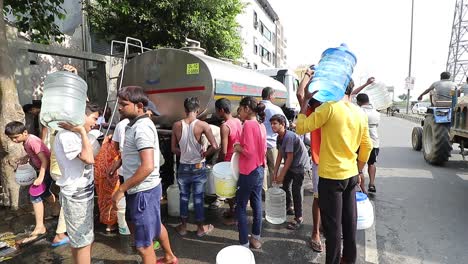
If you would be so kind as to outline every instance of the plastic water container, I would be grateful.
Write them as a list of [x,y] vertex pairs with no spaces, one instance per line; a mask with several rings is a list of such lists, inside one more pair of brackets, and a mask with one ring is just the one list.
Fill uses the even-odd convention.
[[377,82],[379,83],[374,83],[366,87],[362,92],[368,95],[369,99],[370,102],[376,110],[383,110],[391,106],[393,102],[390,93],[389,93],[385,84],[381,82]]
[[43,125],[56,130],[62,130],[58,126],[58,122],[68,122],[74,125],[80,125],[84,124],[85,111],[87,94],[87,84],[82,78],[75,74],[63,71],[59,71],[48,75],[47,76],[44,83],[44,90],[40,115],[40,120]]
[[368,228],[372,226],[374,222],[374,211],[373,207],[366,194],[365,194],[361,192],[356,192],[357,212],[357,229],[359,230],[363,230]]
[[266,208],[265,212],[267,221],[273,224],[283,224],[286,220],[286,194],[284,190],[275,185],[268,189],[266,193]]
[[216,195],[215,185],[214,180],[214,176],[212,172],[212,168],[210,167],[206,167],[207,183],[206,181],[205,190],[205,194],[208,195]]
[[231,198],[235,196],[237,188],[237,179],[235,179],[233,171],[232,172],[231,162],[222,162],[215,164],[212,170],[215,186],[216,195],[221,198]]
[[130,235],[130,231],[127,225],[127,223],[125,219],[125,215],[126,201],[124,196],[119,202],[117,205],[117,216],[119,232],[122,235]]
[[317,66],[313,79],[308,88],[310,92],[318,91],[313,97],[320,102],[335,101],[341,100],[344,95],[346,88],[350,81],[357,60],[354,54],[348,49],[347,45],[343,43],[339,47],[326,49],[322,54],[321,60]]
[[237,245],[234,245],[223,248],[221,251],[219,251],[216,257],[216,264],[255,264],[255,258],[251,250],[243,246]]
[[168,210],[168,214],[171,216],[176,217],[180,216],[180,193],[179,188],[177,184],[171,184],[167,189]]
[[[175,217],[179,217],[180,215],[180,192],[179,187],[177,183],[170,185],[167,190],[168,213],[171,216]],[[190,211],[194,211],[194,207],[193,192],[192,192],[190,197],[189,204],[189,209]]]
[[34,168],[28,163],[20,165],[19,165],[15,173],[15,179],[17,183],[21,186],[28,186],[32,184],[37,177],[37,174]]

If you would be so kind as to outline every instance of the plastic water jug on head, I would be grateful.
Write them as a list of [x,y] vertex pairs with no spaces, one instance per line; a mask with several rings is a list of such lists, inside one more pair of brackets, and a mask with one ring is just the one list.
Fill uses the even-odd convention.
[[320,102],[335,101],[341,100],[345,93],[347,85],[349,84],[355,66],[357,62],[355,55],[348,49],[347,45],[343,43],[339,47],[326,49],[323,53],[320,61],[316,68],[314,76],[308,88],[310,92],[318,91],[313,97]]
[[62,130],[58,126],[58,122],[68,122],[74,125],[80,125],[84,124],[87,93],[87,85],[85,81],[76,74],[63,71],[59,71],[47,75],[44,84],[44,93],[42,99],[42,103],[40,115],[40,120],[43,125],[56,130]]

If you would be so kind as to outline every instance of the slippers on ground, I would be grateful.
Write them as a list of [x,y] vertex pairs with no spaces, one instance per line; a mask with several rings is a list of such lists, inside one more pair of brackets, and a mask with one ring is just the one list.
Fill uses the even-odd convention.
[[68,236],[59,241],[51,244],[52,247],[57,247],[68,244],[70,241],[69,237]]
[[296,220],[288,224],[287,229],[292,230],[297,230],[302,226],[303,220]]
[[197,231],[197,236],[200,238],[205,236],[210,233],[214,230],[214,226],[210,224],[209,223],[208,228],[205,232],[201,233],[198,233]]
[[376,193],[376,190],[375,185],[373,185],[369,184],[368,188],[368,192],[375,193]]
[[181,236],[183,236],[187,235],[187,231],[185,230],[183,230],[183,231],[179,229],[179,226],[177,226],[176,225],[175,230],[177,233],[178,234]]
[[46,233],[42,233],[36,234],[31,233],[28,237],[22,239],[17,241],[16,244],[18,244],[20,246],[25,246],[25,245],[33,243],[46,237],[47,234]]
[[309,247],[314,251],[319,253],[323,251],[322,245],[321,241],[317,241],[311,240],[309,242]]
[[160,258],[159,260],[158,258],[156,264],[177,264],[179,263],[177,258],[176,258],[170,263],[165,262],[165,258]]

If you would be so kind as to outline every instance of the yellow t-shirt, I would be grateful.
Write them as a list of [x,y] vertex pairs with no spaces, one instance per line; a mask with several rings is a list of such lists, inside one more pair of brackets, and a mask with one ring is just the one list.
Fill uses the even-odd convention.
[[[373,146],[369,134],[367,117],[359,107],[350,102],[340,101],[335,102],[326,102],[316,109],[316,111],[307,117],[302,114],[298,115],[296,130],[298,134],[304,134],[319,128],[321,128],[322,134],[320,149],[320,164],[318,172],[320,177],[335,180],[343,180],[357,175],[358,173],[356,158],[362,162],[367,162]],[[359,154],[355,153],[359,150]]]

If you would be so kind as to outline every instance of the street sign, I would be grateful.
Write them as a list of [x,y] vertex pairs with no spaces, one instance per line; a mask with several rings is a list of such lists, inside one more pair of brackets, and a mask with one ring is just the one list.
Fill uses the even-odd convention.
[[387,86],[387,91],[390,92],[394,92],[394,86]]
[[405,89],[409,90],[413,90],[414,89],[415,77],[406,77],[405,80]]

